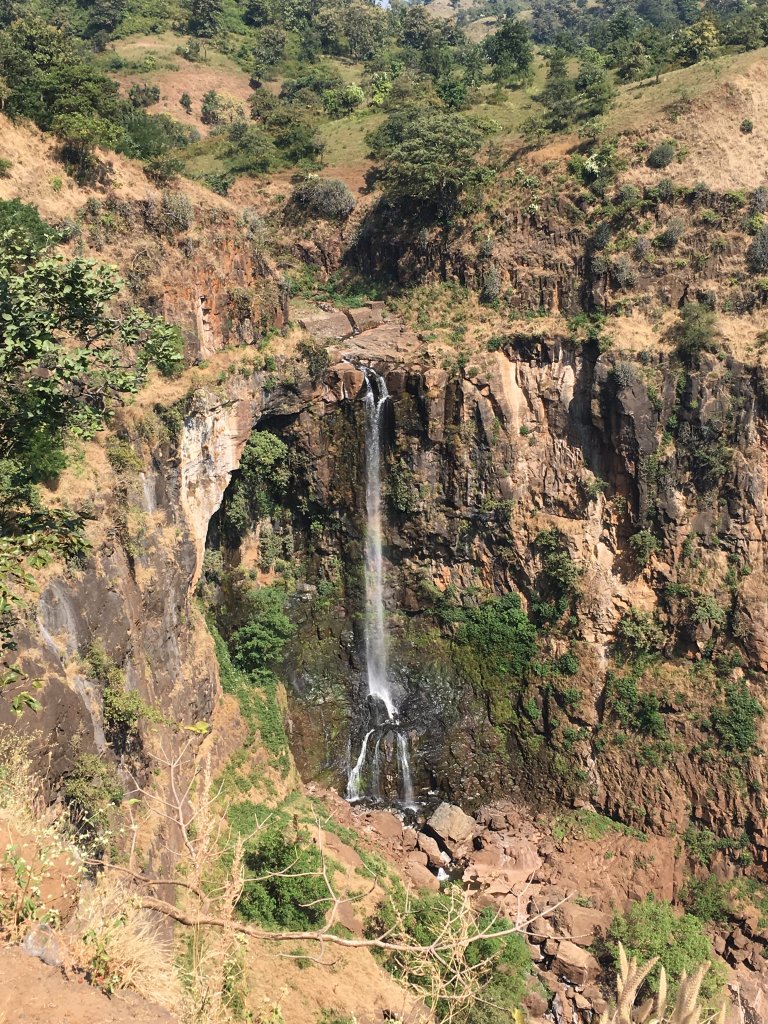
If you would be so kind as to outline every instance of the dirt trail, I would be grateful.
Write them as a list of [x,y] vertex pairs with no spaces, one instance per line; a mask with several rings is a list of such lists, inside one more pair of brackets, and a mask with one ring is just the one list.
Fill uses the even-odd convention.
[[161,1008],[146,1001],[134,993],[121,993],[111,998],[82,981],[65,979],[60,969],[48,966],[38,959],[24,954],[19,948],[0,947],[0,1024],[176,1024],[176,1019]]

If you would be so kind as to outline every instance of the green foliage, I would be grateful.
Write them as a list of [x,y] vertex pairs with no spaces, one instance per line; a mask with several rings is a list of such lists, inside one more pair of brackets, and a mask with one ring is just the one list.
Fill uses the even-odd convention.
[[474,654],[490,663],[494,672],[518,678],[522,676],[532,661],[536,648],[536,628],[529,620],[523,608],[518,594],[511,593],[500,597],[492,597],[477,607],[458,610],[454,613],[454,620],[461,623],[454,639],[459,645],[471,647]]
[[124,473],[129,471],[138,472],[143,468],[143,463],[141,458],[130,441],[111,436],[106,443],[107,457],[113,469],[119,473]]
[[241,458],[240,470],[223,505],[223,522],[238,536],[242,536],[251,524],[270,515],[285,493],[290,477],[290,471],[287,464],[288,448],[280,438],[268,431],[254,431],[246,445]]
[[356,202],[350,190],[344,182],[334,179],[312,177],[297,185],[293,190],[290,201],[294,208],[307,213],[313,216],[335,221],[347,219],[354,210]]
[[11,200],[0,200],[0,237],[5,236],[7,232],[16,232],[24,238],[28,247],[34,250],[38,250],[57,240],[57,233],[55,229],[41,218],[37,209],[34,205],[22,203],[18,198]]
[[737,839],[718,836],[708,828],[704,826],[697,826],[691,823],[686,829],[683,835],[687,855],[694,863],[710,868],[716,852],[727,852],[737,860],[744,860],[745,853],[748,859],[750,845],[748,836],[744,833]]
[[417,510],[420,500],[420,495],[414,472],[402,458],[397,458],[391,464],[388,475],[389,498],[395,511],[405,515],[411,515]]
[[647,162],[648,166],[654,169],[663,169],[670,165],[677,155],[678,149],[677,143],[673,140],[665,140],[655,146],[650,152],[647,158]]
[[475,205],[492,174],[490,169],[479,164],[477,155],[487,132],[484,127],[464,115],[435,112],[416,113],[411,109],[394,115],[369,140],[381,165],[378,180],[386,200],[399,206],[407,216],[419,220],[446,222]]
[[[465,945],[453,954],[462,962],[449,958],[442,973],[446,996],[433,1001],[426,998],[438,1021],[450,1020],[460,1024],[507,1024],[522,1003],[532,969],[530,954],[521,935],[516,934],[493,938],[493,932],[504,930],[505,922],[486,909],[470,920],[465,934],[456,906],[463,896],[456,891],[448,890],[438,893],[424,892],[406,902],[402,889],[395,889],[389,903],[383,903],[368,926],[368,934],[373,935],[394,931],[419,945],[428,946],[439,938],[444,942],[454,931],[456,940],[488,931],[488,936]],[[418,955],[398,952],[386,955],[385,966],[393,973],[418,985],[424,981],[423,966]],[[451,997],[460,994],[464,974],[472,973],[479,992],[475,1000],[452,1003]]]
[[[636,957],[641,963],[658,956],[659,962],[649,976],[648,983],[653,991],[657,991],[660,966],[665,968],[670,984],[672,998],[682,973],[692,974],[699,964],[713,959],[713,952],[699,920],[688,912],[678,917],[669,902],[648,896],[645,900],[633,903],[626,914],[616,916],[611,926],[610,937],[618,966],[618,943],[622,942],[629,958]],[[702,992],[706,999],[715,996],[724,983],[724,969],[716,965],[705,974]]]
[[102,698],[105,732],[109,741],[118,753],[125,752],[129,743],[137,734],[142,721],[159,722],[164,721],[162,714],[155,708],[145,702],[137,691],[127,689],[124,672],[111,660],[102,646],[94,643],[87,652],[87,662],[89,674],[102,685]]
[[666,725],[658,696],[653,693],[639,691],[634,676],[630,674],[619,676],[609,672],[606,688],[606,696],[612,711],[616,714],[622,727],[656,739],[663,739],[666,735]]
[[755,236],[747,249],[746,255],[747,265],[750,272],[756,275],[765,275],[768,271],[768,226],[762,225],[758,230]]
[[613,833],[632,836],[644,842],[647,838],[645,834],[622,823],[614,820],[589,808],[580,809],[561,813],[554,820],[552,826],[552,835],[558,842],[565,839],[579,841],[595,841]]
[[694,356],[701,352],[714,350],[718,333],[716,315],[709,307],[698,303],[686,303],[683,307],[680,314],[680,320],[673,332],[673,336],[676,342],[677,349],[681,356],[689,358]]
[[618,625],[616,631],[619,642],[630,656],[646,656],[657,652],[663,648],[665,641],[665,634],[657,619],[652,613],[643,611],[633,608],[623,616]]
[[234,664],[243,671],[250,673],[266,668],[280,659],[286,644],[295,635],[295,628],[285,613],[286,592],[281,586],[255,588],[250,595],[249,621],[233,633],[228,642]]
[[533,616],[542,623],[554,623],[561,619],[579,592],[578,585],[582,570],[568,552],[564,537],[559,531],[552,529],[540,533],[536,539],[536,545],[541,561],[541,569],[537,577],[532,603]]
[[523,81],[530,74],[534,55],[528,30],[525,24],[508,15],[497,31],[486,38],[484,45],[485,52],[492,67],[492,74],[495,81],[506,83]]
[[[305,930],[318,928],[324,921],[329,904],[329,893],[321,874],[322,860],[318,848],[310,843],[308,834],[292,827],[287,816],[244,800],[231,806],[228,813],[230,823],[235,831],[246,837],[244,861],[246,876],[243,892],[236,909],[243,919],[271,929]],[[250,882],[248,877],[261,879]]]
[[725,684],[723,702],[713,708],[710,717],[713,728],[717,734],[725,751],[736,754],[747,755],[756,748],[758,736],[757,722],[765,715],[762,705],[751,693],[746,683],[741,681]]
[[649,563],[652,556],[658,549],[658,540],[649,529],[643,529],[630,537],[629,543],[634,559],[640,567],[646,567]]
[[124,790],[117,777],[114,768],[100,756],[95,754],[79,754],[64,781],[63,795],[73,821],[79,831],[91,837],[101,835],[110,827],[111,809],[124,799]]
[[721,923],[726,921],[731,908],[730,889],[729,885],[718,880],[716,876],[710,875],[704,881],[691,879],[686,883],[681,893],[681,899],[687,911],[701,921]]
[[297,347],[300,356],[306,364],[311,380],[316,383],[322,379],[330,364],[330,357],[326,346],[319,342],[300,341]]
[[208,626],[213,638],[223,691],[237,699],[243,717],[248,727],[247,745],[252,744],[258,734],[262,743],[280,769],[285,772],[289,767],[288,743],[283,720],[283,715],[277,695],[277,681],[270,672],[262,670],[251,677],[234,665],[226,643],[213,622],[209,621]]

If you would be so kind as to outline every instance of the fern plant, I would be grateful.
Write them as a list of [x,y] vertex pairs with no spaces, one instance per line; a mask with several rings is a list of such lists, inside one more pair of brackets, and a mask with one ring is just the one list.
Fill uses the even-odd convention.
[[661,969],[658,990],[653,997],[638,1004],[637,997],[643,983],[659,959],[654,958],[639,967],[635,957],[628,961],[624,946],[619,943],[619,976],[617,980],[617,1004],[615,1009],[603,1015],[601,1024],[725,1024],[726,1016],[725,1001],[718,1011],[706,1011],[700,1001],[699,996],[702,980],[708,968],[708,963],[702,964],[690,978],[683,972],[673,1007],[667,1007],[667,982],[665,969]]

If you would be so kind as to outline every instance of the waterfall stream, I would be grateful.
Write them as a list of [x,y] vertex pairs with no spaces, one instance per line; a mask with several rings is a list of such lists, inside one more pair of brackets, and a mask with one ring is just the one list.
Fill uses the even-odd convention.
[[365,426],[366,482],[365,589],[366,593],[365,621],[365,648],[368,695],[381,703],[386,712],[386,721],[365,733],[357,761],[350,771],[347,788],[347,799],[353,802],[366,796],[364,775],[370,737],[375,732],[379,731],[374,748],[370,790],[374,799],[380,799],[380,752],[382,739],[387,729],[395,732],[401,802],[407,806],[414,804],[414,797],[407,736],[399,725],[399,714],[391,684],[388,665],[387,636],[384,602],[384,575],[382,541],[381,455],[385,409],[390,399],[384,378],[371,369],[365,368],[364,419]]

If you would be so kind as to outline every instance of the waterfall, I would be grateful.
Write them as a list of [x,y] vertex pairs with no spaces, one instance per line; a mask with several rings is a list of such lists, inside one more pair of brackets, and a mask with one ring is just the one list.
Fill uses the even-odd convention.
[[371,369],[364,368],[366,386],[363,398],[365,427],[366,485],[365,584],[366,600],[364,621],[367,682],[368,695],[377,699],[386,711],[387,721],[366,732],[358,759],[350,773],[347,788],[347,800],[357,800],[364,796],[362,779],[370,737],[378,729],[382,729],[375,743],[372,770],[371,794],[376,799],[380,799],[380,748],[385,729],[396,731],[396,746],[402,803],[412,806],[414,799],[407,735],[399,728],[399,713],[391,687],[388,664],[386,623],[384,605],[384,572],[382,542],[382,474],[381,470],[384,412],[390,399],[384,378]]
[[362,794],[362,772],[365,764],[368,742],[374,730],[369,730],[366,734],[364,738],[359,756],[356,763],[352,769],[349,776],[347,790],[347,800],[357,800],[361,798]]

